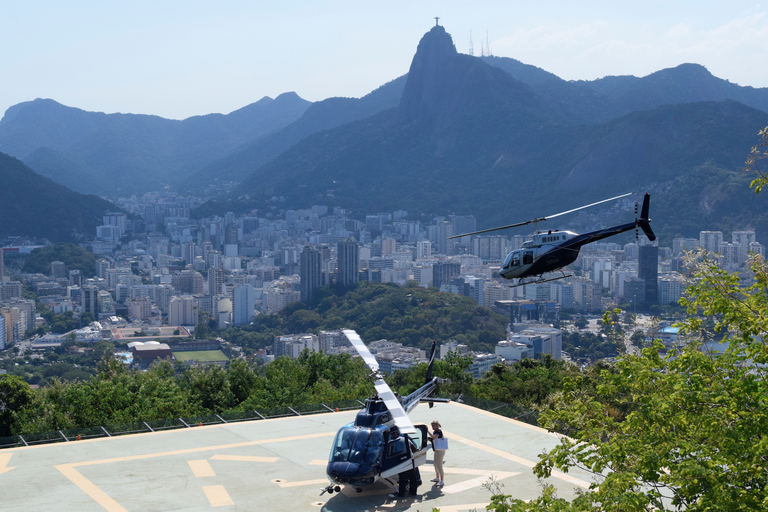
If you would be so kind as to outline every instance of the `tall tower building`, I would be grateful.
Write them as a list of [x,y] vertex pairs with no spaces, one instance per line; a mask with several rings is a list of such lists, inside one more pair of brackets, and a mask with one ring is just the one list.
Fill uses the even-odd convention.
[[436,225],[436,235],[437,249],[438,253],[448,255],[453,255],[455,242],[454,240],[449,240],[448,237],[453,236],[454,232],[452,223],[448,221],[442,221]]
[[349,286],[358,282],[359,278],[359,247],[356,241],[352,239],[339,241],[337,248],[337,268],[338,266],[337,282],[342,285]]
[[381,241],[381,253],[382,257],[388,256],[395,252],[396,252],[396,240],[391,238],[383,238]]
[[734,231],[732,234],[732,244],[739,244],[739,265],[743,264],[747,260],[748,252],[750,249],[750,244],[756,242],[756,235],[754,231]]
[[208,294],[212,296],[219,295],[224,293],[222,290],[224,283],[224,271],[220,269],[214,269],[209,269],[207,278],[208,280]]
[[645,280],[645,304],[649,305],[658,303],[658,246],[652,245],[639,246],[638,277]]
[[84,311],[92,314],[96,320],[99,318],[99,314],[101,310],[101,303],[99,291],[100,291],[98,287],[93,285],[86,285],[81,288],[81,304]]
[[199,307],[197,299],[192,296],[187,295],[185,296],[174,296],[169,303],[169,325],[176,326],[180,325],[189,326],[196,326],[198,322],[198,317]]
[[232,223],[227,224],[225,230],[225,244],[238,244],[239,240],[238,225],[234,222],[230,222]]
[[699,246],[703,249],[709,252],[715,253],[719,253],[720,245],[723,241],[723,235],[721,231],[700,231],[700,241]]
[[314,290],[322,285],[322,260],[321,253],[310,246],[305,247],[300,256],[300,279],[301,301],[310,305],[314,298]]
[[1,246],[0,248],[0,282],[1,284],[4,280],[4,252]]
[[431,257],[431,242],[428,240],[422,240],[417,242],[416,247],[416,255],[417,259],[427,258]]
[[53,278],[60,279],[66,277],[66,266],[64,262],[58,261],[53,261],[51,264],[51,275]]
[[256,294],[255,290],[251,284],[246,284],[235,287],[233,295],[233,304],[232,309],[233,315],[233,322],[236,326],[250,323],[253,319],[255,315],[254,310],[255,306]]
[[79,269],[74,269],[69,271],[69,286],[81,286],[83,282],[81,273]]
[[433,273],[433,286],[438,289],[443,285],[448,284],[450,280],[459,275],[461,270],[461,266],[459,263],[451,262],[445,263],[437,263],[432,267]]

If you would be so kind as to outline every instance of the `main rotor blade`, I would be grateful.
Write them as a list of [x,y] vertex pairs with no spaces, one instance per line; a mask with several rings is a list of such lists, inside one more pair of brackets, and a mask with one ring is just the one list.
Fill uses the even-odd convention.
[[373,383],[379,397],[383,400],[395,423],[402,433],[411,434],[416,433],[416,429],[410,420],[405,410],[391,389],[384,380],[380,379]]
[[544,220],[549,219],[576,211],[583,209],[600,204],[606,202],[614,200],[631,195],[631,193],[627,193],[615,197],[603,200],[573,209],[555,214],[548,217],[544,218]]
[[512,228],[540,222],[556,217],[570,213],[593,206],[606,202],[614,200],[631,195],[631,193],[627,193],[615,197],[603,200],[556,214],[545,217],[537,218],[523,222],[508,225],[499,227],[493,228],[447,237],[447,239],[453,239],[478,234]]
[[379,368],[378,362],[365,345],[355,330],[344,330],[342,331],[347,338],[360,355],[368,367],[374,372],[378,372]]

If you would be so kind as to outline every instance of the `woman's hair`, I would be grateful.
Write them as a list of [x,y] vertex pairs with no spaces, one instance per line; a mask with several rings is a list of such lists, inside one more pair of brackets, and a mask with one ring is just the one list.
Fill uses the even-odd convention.
[[431,423],[431,425],[435,425],[439,428],[441,428],[441,424],[437,420],[433,420]]

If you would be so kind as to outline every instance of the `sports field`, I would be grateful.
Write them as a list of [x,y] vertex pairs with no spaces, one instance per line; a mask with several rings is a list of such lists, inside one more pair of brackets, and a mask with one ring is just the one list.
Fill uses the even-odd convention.
[[180,351],[174,352],[174,357],[179,361],[183,361],[192,360],[200,362],[213,362],[228,361],[228,357],[220,350],[211,350],[207,351]]

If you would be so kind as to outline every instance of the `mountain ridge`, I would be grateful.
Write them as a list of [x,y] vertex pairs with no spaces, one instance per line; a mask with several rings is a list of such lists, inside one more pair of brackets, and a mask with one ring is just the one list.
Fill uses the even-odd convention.
[[[283,127],[299,117],[310,104],[293,93],[286,93],[274,99],[266,98],[228,114],[211,114],[178,121],[140,114],[116,114],[94,113],[62,105],[52,100],[38,99],[11,107],[0,122],[0,150],[21,159],[41,174],[83,191],[105,194],[119,191],[126,194],[160,188],[204,162],[215,160],[217,154],[222,157],[243,144]],[[60,161],[79,162],[80,172],[89,176],[89,182],[75,183],[57,179],[63,171],[66,177],[73,174],[54,165]],[[41,149],[50,157],[44,161],[33,157]]]

